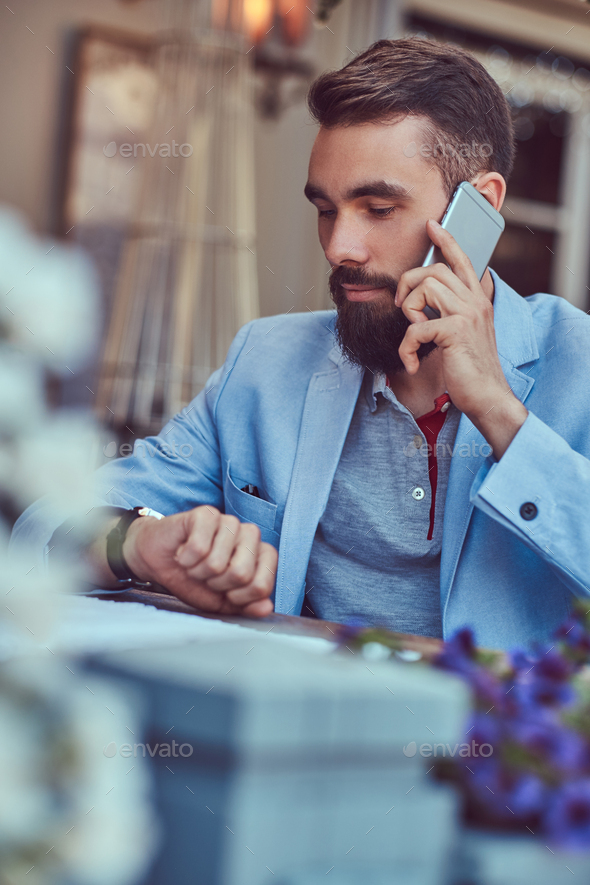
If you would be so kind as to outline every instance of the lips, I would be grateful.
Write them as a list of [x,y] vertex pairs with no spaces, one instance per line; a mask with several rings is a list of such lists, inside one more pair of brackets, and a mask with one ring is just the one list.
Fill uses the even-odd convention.
[[373,300],[385,291],[387,291],[386,287],[376,288],[350,288],[344,284],[342,287],[348,300],[351,301],[366,301]]

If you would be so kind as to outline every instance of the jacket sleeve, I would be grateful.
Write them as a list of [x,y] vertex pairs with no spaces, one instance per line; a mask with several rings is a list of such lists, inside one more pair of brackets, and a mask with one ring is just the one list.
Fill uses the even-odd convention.
[[[227,380],[248,338],[252,326],[251,322],[240,330],[231,345],[224,365],[211,376],[204,388],[192,402],[166,424],[158,435],[137,440],[130,456],[115,459],[99,468],[93,475],[92,508],[111,507],[130,509],[136,506],[147,506],[165,515],[183,511],[202,504],[210,504],[221,509],[223,505],[222,463],[216,424],[216,407]],[[64,513],[48,499],[41,499],[26,509],[14,526],[11,542],[13,548],[24,546],[42,556],[56,530],[64,521]],[[85,515],[72,513],[71,523],[79,523]]]
[[[554,570],[564,584],[577,596],[589,596],[590,589],[590,460],[570,447],[562,437],[530,412],[524,423],[499,461],[489,458],[477,474],[471,489],[471,501],[475,506],[513,532]],[[536,512],[531,508],[520,509],[526,504],[535,504]]]

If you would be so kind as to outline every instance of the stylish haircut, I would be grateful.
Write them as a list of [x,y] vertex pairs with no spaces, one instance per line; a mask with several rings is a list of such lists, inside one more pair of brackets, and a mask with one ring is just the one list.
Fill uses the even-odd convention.
[[423,145],[409,147],[432,159],[439,169],[449,198],[460,181],[470,181],[480,172],[497,171],[508,181],[513,166],[515,151],[513,124],[509,106],[499,86],[475,57],[463,49],[420,38],[378,41],[339,70],[325,72],[314,81],[308,93],[308,106],[312,116],[320,125],[328,129],[370,122],[395,122],[409,116],[423,120]]

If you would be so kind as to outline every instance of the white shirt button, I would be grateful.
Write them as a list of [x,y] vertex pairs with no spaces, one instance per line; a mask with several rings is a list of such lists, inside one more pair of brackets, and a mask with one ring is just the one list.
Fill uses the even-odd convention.
[[419,435],[415,435],[413,439],[414,446],[418,449],[420,449],[422,445],[423,440],[421,436]]
[[413,489],[411,494],[414,499],[418,501],[422,500],[425,496],[425,492],[423,488],[421,487],[417,487]]
[[445,413],[449,408],[451,404],[450,402],[445,402],[441,407],[440,411],[443,413]]

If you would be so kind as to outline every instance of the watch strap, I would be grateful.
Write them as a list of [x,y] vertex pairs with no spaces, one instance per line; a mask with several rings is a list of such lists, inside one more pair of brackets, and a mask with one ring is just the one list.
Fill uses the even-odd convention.
[[153,583],[143,581],[137,577],[127,564],[123,552],[123,546],[129,527],[135,519],[148,515],[160,515],[144,507],[136,507],[131,510],[124,511],[120,519],[107,536],[106,543],[106,556],[109,567],[118,580],[119,585],[143,587],[151,587]]

